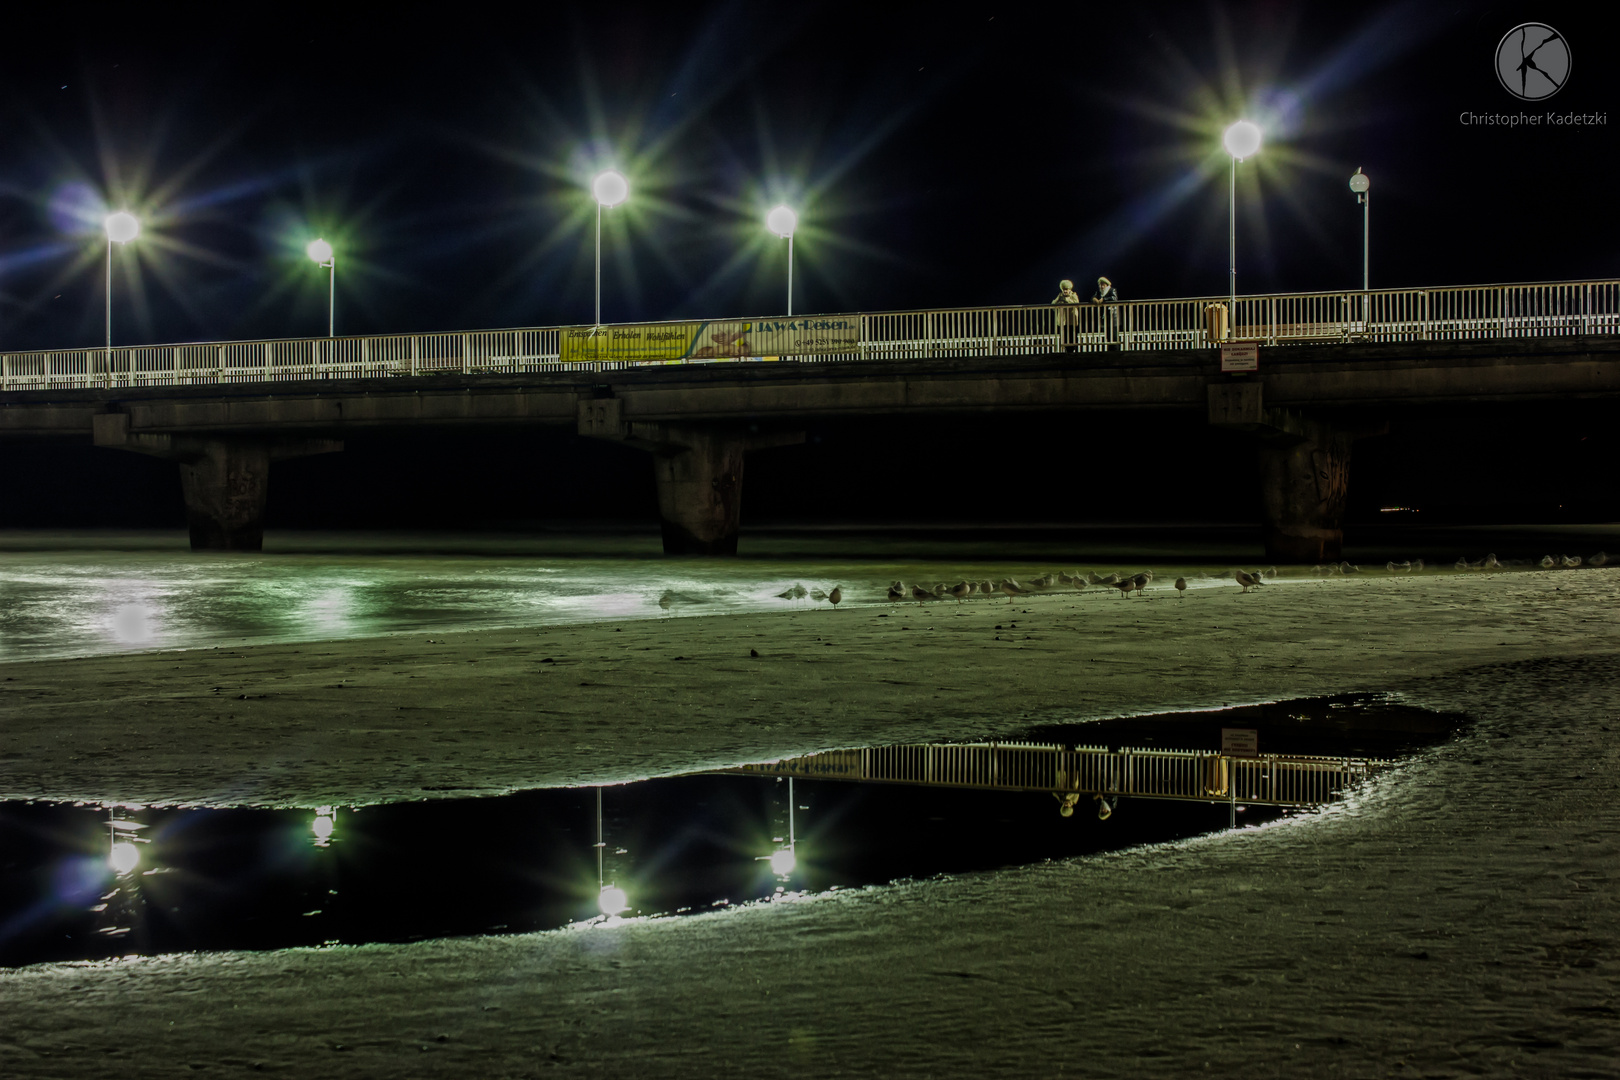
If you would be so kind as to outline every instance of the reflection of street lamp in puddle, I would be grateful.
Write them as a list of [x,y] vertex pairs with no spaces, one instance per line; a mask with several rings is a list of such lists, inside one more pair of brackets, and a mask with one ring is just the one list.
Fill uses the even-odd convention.
[[[759,861],[767,861],[773,874],[786,880],[797,867],[796,845],[795,798],[793,779],[790,775],[787,779],[788,787],[788,827],[787,846],[773,851],[770,855],[758,857]],[[775,840],[781,842],[782,837]]]
[[137,844],[147,842],[134,835],[139,830],[145,828],[145,824],[110,816],[108,823],[111,840],[108,861],[109,868],[118,876],[125,876],[133,872],[140,862],[140,855]]
[[315,846],[320,847],[329,846],[335,827],[334,808],[330,806],[323,806],[317,808],[315,817],[311,826]]
[[602,788],[598,787],[596,791],[596,841],[595,846],[598,858],[598,906],[602,915],[606,917],[616,916],[628,908],[628,898],[626,892],[615,885],[610,885],[605,882],[603,815]]

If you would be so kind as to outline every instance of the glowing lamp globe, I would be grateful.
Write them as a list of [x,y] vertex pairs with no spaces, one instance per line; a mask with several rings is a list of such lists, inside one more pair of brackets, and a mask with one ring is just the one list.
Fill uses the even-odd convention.
[[591,189],[596,200],[602,207],[613,207],[623,202],[628,196],[628,183],[625,177],[615,170],[608,170],[596,176]]
[[311,260],[322,265],[332,261],[334,256],[334,250],[331,244],[321,239],[317,239],[310,242],[306,248],[306,253]]
[[769,212],[766,223],[770,231],[783,238],[791,237],[796,230],[798,219],[796,212],[786,205],[778,205]]
[[1230,155],[1239,160],[1243,160],[1254,155],[1261,148],[1262,134],[1258,126],[1246,120],[1240,120],[1226,129],[1223,138],[1223,145]]
[[1359,195],[1364,194],[1370,189],[1370,177],[1359,170],[1349,179],[1349,186],[1353,192]]
[[332,817],[327,815],[319,815],[314,818],[312,825],[312,831],[315,837],[323,840],[329,838],[334,830],[334,822]]
[[112,845],[109,857],[109,866],[116,873],[121,875],[130,873],[139,863],[139,853],[135,844],[126,842],[119,842]]
[[773,873],[780,876],[786,876],[792,873],[796,866],[796,854],[792,849],[784,848],[773,853],[769,860]]
[[599,898],[599,908],[604,915],[613,916],[625,910],[628,906],[628,900],[626,892],[616,886],[607,886],[600,891]]
[[107,216],[104,222],[104,227],[110,241],[121,243],[127,243],[138,236],[140,229],[139,221],[131,214],[125,211],[120,211]]

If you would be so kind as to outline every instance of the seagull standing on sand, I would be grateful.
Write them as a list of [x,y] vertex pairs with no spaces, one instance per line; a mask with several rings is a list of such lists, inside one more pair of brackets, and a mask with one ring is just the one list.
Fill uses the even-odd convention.
[[928,600],[932,600],[937,598],[935,593],[931,592],[919,585],[913,585],[911,589],[911,597],[920,603]]
[[1144,589],[1151,581],[1153,576],[1151,571],[1145,571],[1136,575],[1130,579],[1137,594],[1142,595]]
[[1009,578],[1002,581],[999,587],[1000,591],[1007,595],[1009,604],[1011,604],[1015,596],[1022,595],[1028,592],[1014,579]]
[[840,586],[835,586],[827,595],[828,600],[835,610],[838,604],[842,602],[843,596]]
[[1184,599],[1184,595],[1187,588],[1187,583],[1185,577],[1179,577],[1174,581],[1174,586],[1178,592],[1178,599]]
[[1128,578],[1122,581],[1113,582],[1113,586],[1120,591],[1122,598],[1126,598],[1136,587],[1136,582],[1134,578]]
[[906,594],[905,585],[900,581],[896,580],[888,587],[887,597],[889,601],[894,602],[903,600]]
[[960,605],[964,597],[970,595],[972,590],[968,582],[962,581],[949,589],[950,594],[955,597],[959,605]]
[[1243,588],[1243,592],[1248,592],[1251,587],[1258,587],[1264,584],[1252,575],[1242,570],[1237,570],[1234,575],[1235,579]]

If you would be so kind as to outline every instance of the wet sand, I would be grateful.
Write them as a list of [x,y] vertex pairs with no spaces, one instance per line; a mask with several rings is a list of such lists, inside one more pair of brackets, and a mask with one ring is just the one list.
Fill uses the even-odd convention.
[[1099,592],[992,601],[644,622],[5,665],[0,795],[268,805],[362,802],[628,779],[846,745],[1009,734],[1022,725],[1357,690],[1401,690],[1415,703],[1471,712],[1469,733],[1387,774],[1352,803],[1274,827],[1015,871],[906,884],[708,915],[506,938],[45,966],[0,975],[0,1076],[278,1072],[296,1076],[1062,1075],[1298,1075],[1614,1075],[1620,1047],[1620,747],[1620,569],[1290,581],[1243,596],[1235,586],[1127,600]]

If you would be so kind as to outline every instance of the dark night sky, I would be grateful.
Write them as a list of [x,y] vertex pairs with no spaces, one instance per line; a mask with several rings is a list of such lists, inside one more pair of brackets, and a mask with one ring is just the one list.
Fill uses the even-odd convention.
[[[98,224],[107,207],[136,209],[148,231],[116,256],[115,336],[122,343],[310,335],[324,331],[326,277],[301,252],[316,233],[338,246],[338,332],[367,333],[589,322],[594,209],[584,185],[597,166],[616,165],[631,178],[631,201],[607,215],[604,319],[743,316],[781,311],[785,250],[761,225],[765,209],[782,198],[800,207],[796,311],[839,311],[1049,301],[1059,277],[1111,276],[1126,298],[1224,293],[1227,167],[1218,132],[1238,115],[1262,122],[1269,142],[1239,173],[1239,289],[1261,291],[1345,287],[1360,280],[1360,214],[1345,182],[1358,165],[1373,177],[1373,285],[1421,285],[1620,276],[1611,169],[1620,121],[1620,76],[1608,58],[1618,20],[1595,4],[1266,4],[1166,5],[534,5],[522,11],[440,7],[388,12],[274,6],[253,13],[82,13],[30,23],[8,15],[11,49],[0,79],[0,349],[74,347],[101,341],[105,246]],[[1490,60],[1504,31],[1529,18],[1552,23],[1572,42],[1572,80],[1550,103],[1522,107],[1499,87]],[[1507,130],[1459,124],[1459,112],[1610,112],[1612,127]],[[6,473],[33,470],[41,452],[8,447]],[[313,491],[300,519],[335,524]],[[47,523],[44,511],[6,514],[14,523]]]

